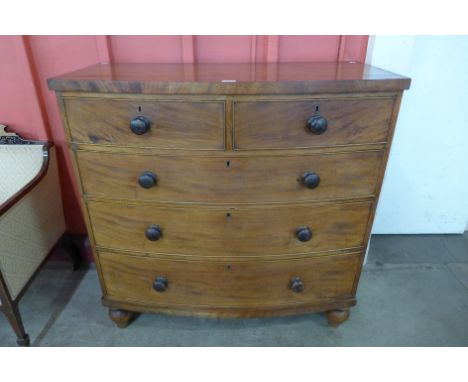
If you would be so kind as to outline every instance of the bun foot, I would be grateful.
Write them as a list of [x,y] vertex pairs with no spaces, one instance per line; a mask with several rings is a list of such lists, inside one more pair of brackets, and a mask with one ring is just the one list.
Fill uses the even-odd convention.
[[350,314],[349,308],[345,308],[341,309],[337,309],[326,312],[327,319],[330,326],[335,327],[337,327],[348,319]]
[[117,309],[109,309],[109,316],[112,321],[120,328],[125,328],[137,317],[138,313],[125,310]]

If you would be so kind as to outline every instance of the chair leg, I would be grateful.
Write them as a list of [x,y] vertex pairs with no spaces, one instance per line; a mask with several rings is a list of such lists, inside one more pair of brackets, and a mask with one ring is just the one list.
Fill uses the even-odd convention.
[[76,271],[80,266],[82,261],[81,250],[80,252],[80,247],[76,242],[74,239],[73,235],[69,234],[70,233],[65,233],[62,237],[61,241],[61,245],[67,250],[67,252],[71,258],[73,266],[73,270]]
[[10,310],[8,307],[4,312],[17,337],[17,344],[20,346],[30,346],[30,340],[29,336],[25,331],[19,310],[17,305],[13,304]]

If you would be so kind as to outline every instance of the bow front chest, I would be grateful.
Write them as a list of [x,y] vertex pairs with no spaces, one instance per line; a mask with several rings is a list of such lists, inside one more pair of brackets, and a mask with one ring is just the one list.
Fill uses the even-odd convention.
[[109,307],[110,318],[120,327],[125,327],[137,312],[147,311],[227,317],[243,317],[325,312],[331,325],[337,325],[347,319],[355,297],[403,90],[409,87],[410,79],[376,68],[358,63],[318,63],[314,64],[130,64],[97,65],[49,80],[49,87],[56,91],[80,189],[83,210],[101,284],[104,304]]

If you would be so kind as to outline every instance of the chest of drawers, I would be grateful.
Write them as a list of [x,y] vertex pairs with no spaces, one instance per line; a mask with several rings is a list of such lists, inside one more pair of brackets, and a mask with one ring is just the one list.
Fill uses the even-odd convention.
[[225,317],[244,317],[325,312],[331,325],[338,325],[349,317],[349,307],[354,306],[357,287],[403,90],[409,87],[410,79],[359,63],[321,63],[317,64],[201,64],[196,65],[142,64],[98,65],[49,80],[49,87],[56,91],[80,189],[82,205],[101,283],[104,304],[109,307],[110,318],[120,327],[126,327],[137,312],[157,312]]

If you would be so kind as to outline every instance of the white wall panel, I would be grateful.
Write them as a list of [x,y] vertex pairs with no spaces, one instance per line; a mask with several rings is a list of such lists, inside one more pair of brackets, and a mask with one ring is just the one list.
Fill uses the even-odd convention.
[[421,36],[415,37],[391,36],[375,36],[370,41],[367,61],[373,65],[412,77],[411,89],[404,94],[402,104],[374,226],[373,233],[397,234],[430,233],[461,233],[467,228],[468,214],[468,36]]

